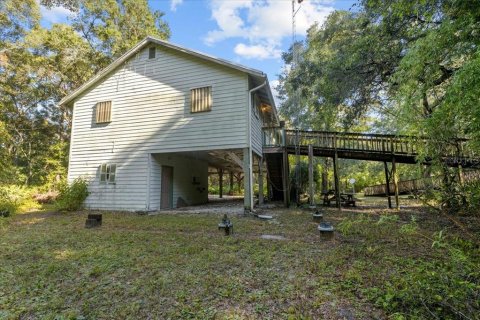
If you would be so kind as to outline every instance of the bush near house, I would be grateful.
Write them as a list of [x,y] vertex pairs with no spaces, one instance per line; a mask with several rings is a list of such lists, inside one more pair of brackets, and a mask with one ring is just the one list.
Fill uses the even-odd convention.
[[66,182],[59,186],[59,194],[55,203],[55,208],[60,211],[73,211],[81,209],[85,200],[89,194],[88,189],[88,181],[82,178],[77,178],[70,184],[66,183]]

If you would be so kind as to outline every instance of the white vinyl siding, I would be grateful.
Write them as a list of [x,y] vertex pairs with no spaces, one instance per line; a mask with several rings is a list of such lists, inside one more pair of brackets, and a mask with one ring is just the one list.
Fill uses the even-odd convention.
[[257,155],[262,156],[263,151],[262,140],[262,127],[263,123],[260,114],[258,110],[260,106],[260,100],[254,98],[252,102],[252,107],[253,109],[251,115],[251,124],[252,128],[251,132],[252,136],[252,149]]
[[160,203],[161,181],[161,166],[158,162],[153,155],[149,155],[150,159],[149,188],[150,195],[149,196],[149,205],[148,210],[160,210]]
[[[99,163],[116,163],[116,184],[92,184],[86,206],[93,209],[144,210],[156,202],[154,191],[147,191],[147,178],[150,174],[147,154],[222,149],[235,149],[248,147],[247,137],[248,83],[246,74],[190,55],[162,47],[157,47],[155,59],[148,59],[149,48],[147,47],[129,60],[76,100],[73,115],[69,177],[70,181],[82,175],[93,180],[98,179]],[[200,88],[212,86],[212,101],[215,105],[210,112],[206,112],[199,116],[190,112],[190,96],[192,88]],[[114,101],[114,120],[106,126],[92,125],[92,116],[97,101]],[[150,187],[155,182],[150,175]]]

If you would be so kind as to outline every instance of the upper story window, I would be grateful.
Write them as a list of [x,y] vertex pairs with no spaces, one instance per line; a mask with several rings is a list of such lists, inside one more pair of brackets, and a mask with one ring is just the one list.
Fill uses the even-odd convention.
[[210,111],[212,107],[212,87],[210,86],[208,87],[197,88],[191,89],[191,111],[192,113],[199,112]]
[[98,102],[96,105],[96,123],[107,123],[111,122],[111,110],[112,102],[110,101],[104,101],[102,102]]
[[150,47],[149,50],[149,59],[154,59],[156,56],[156,48],[154,47]]
[[116,164],[102,164],[100,167],[100,183],[115,183],[116,177]]
[[258,119],[259,117],[259,110],[261,102],[259,97],[256,93],[254,96],[254,103],[252,105],[253,113]]

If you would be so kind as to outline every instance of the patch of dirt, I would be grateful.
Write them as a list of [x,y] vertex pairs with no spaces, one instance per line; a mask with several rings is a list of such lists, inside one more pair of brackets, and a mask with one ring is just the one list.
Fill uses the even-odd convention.
[[[217,197],[209,197],[209,203],[205,204],[185,207],[169,210],[163,210],[155,212],[149,213],[149,215],[164,214],[199,214],[206,213],[213,214],[244,215],[244,210],[243,197],[233,196],[225,196],[221,199]],[[260,208],[255,208],[255,213],[260,214],[264,212],[269,212],[269,211],[278,207],[283,206],[283,204],[272,203],[268,203]]]

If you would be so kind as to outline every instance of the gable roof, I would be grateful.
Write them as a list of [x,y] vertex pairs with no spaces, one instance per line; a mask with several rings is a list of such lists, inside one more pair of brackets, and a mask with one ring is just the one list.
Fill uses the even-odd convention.
[[268,88],[266,92],[275,110],[275,103],[269,87],[267,75],[261,71],[238,64],[193,50],[156,38],[148,36],[134,47],[118,58],[88,81],[78,88],[63,98],[59,103],[59,105],[65,105],[73,101],[77,97],[93,86],[105,76],[148,45],[152,43],[185,53],[209,61],[234,69],[244,72],[257,79],[267,82]]

